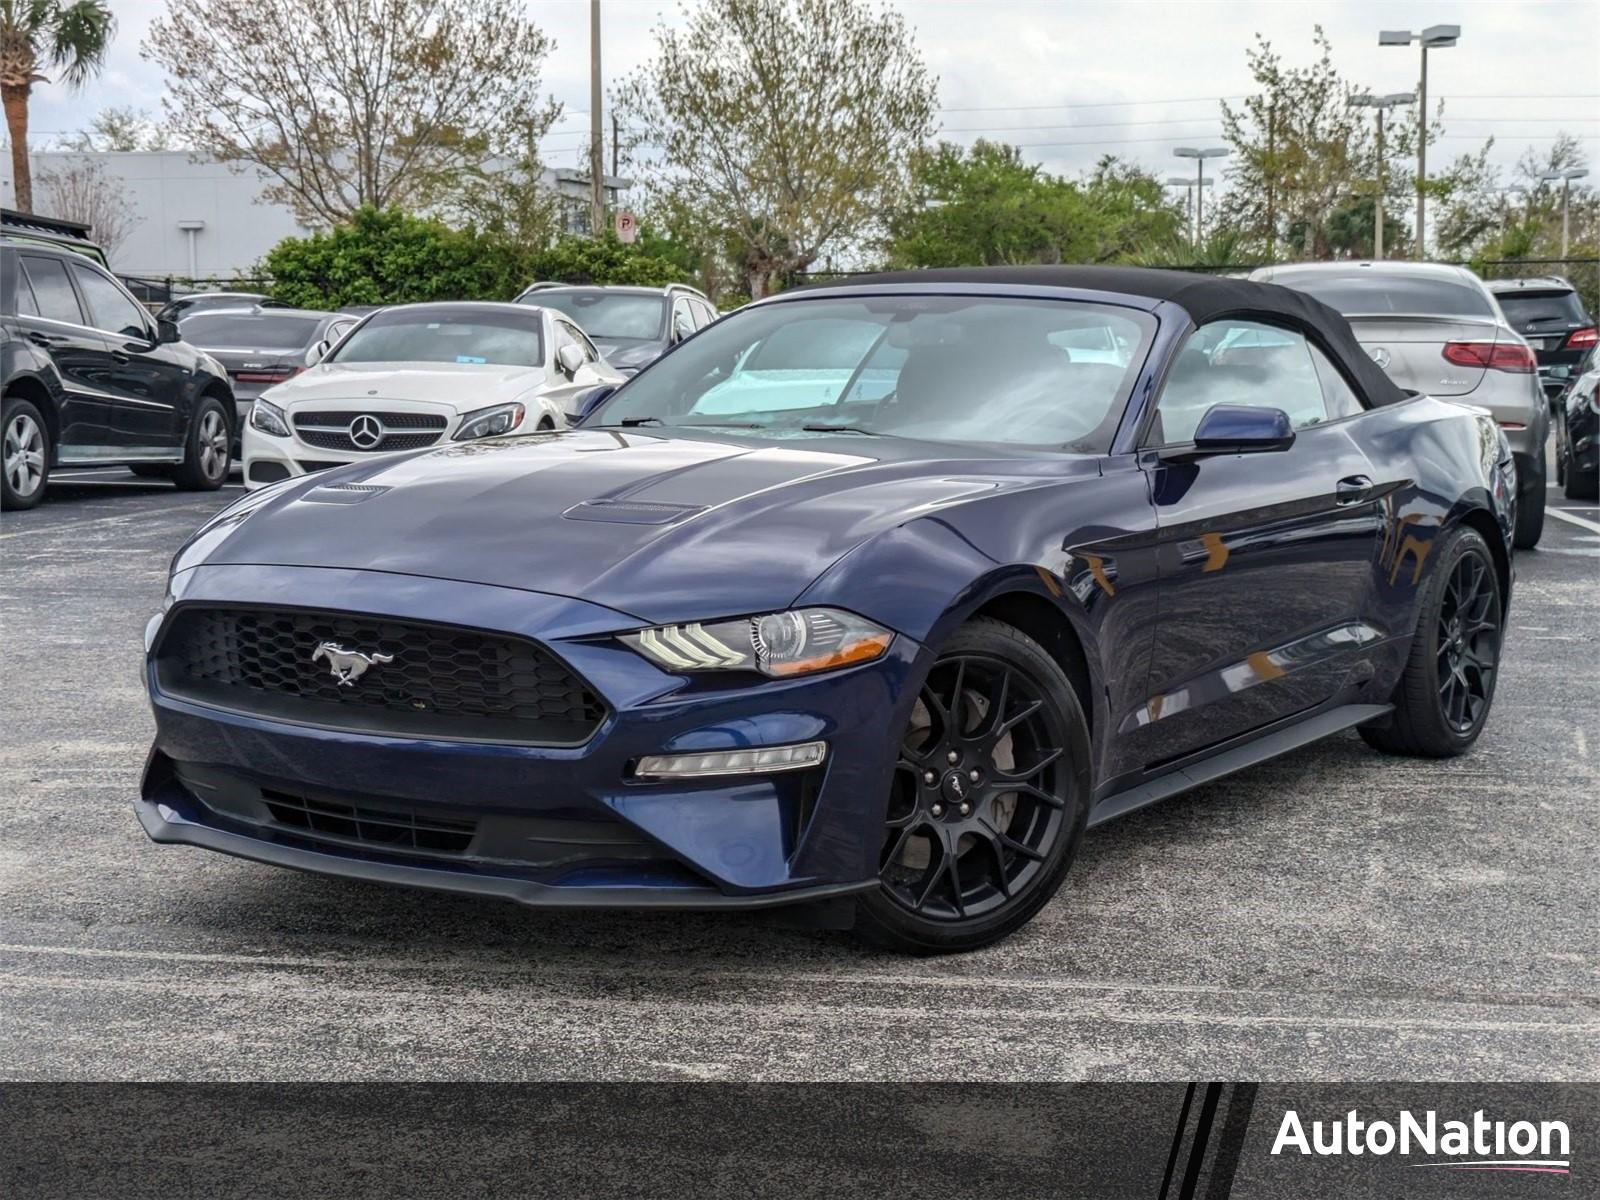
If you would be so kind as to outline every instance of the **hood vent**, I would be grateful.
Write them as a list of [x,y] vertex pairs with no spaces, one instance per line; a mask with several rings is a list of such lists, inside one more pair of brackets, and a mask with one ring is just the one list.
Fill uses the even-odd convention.
[[321,485],[310,490],[300,498],[305,501],[323,503],[356,504],[391,489],[385,485],[368,485],[349,483]]
[[565,511],[562,515],[569,519],[639,525],[668,525],[706,511],[704,506],[691,506],[630,501],[597,499],[582,502]]

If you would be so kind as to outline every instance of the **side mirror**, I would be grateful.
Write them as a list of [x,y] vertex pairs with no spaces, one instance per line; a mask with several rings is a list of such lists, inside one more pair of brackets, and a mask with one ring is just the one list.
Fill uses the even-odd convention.
[[318,364],[326,355],[331,345],[326,338],[313,345],[307,352],[305,365],[308,369]]
[[181,334],[175,321],[165,318],[157,318],[157,344],[169,344],[176,343],[182,340]]
[[1228,404],[1219,404],[1208,409],[1197,427],[1194,438],[1194,453],[1198,455],[1213,455],[1269,452],[1286,450],[1294,443],[1295,435],[1288,415],[1280,409]]
[[585,361],[582,351],[575,345],[569,343],[558,348],[556,357],[559,368],[570,378],[574,377]]
[[616,391],[616,386],[608,384],[596,387],[579,394],[575,399],[574,406],[566,414],[569,425],[576,426],[589,415],[605,400]]

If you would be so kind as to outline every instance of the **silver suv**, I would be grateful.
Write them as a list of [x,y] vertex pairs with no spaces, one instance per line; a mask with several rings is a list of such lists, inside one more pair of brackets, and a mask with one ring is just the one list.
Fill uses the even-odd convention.
[[1515,456],[1518,478],[1516,547],[1532,548],[1542,535],[1546,494],[1545,448],[1550,422],[1532,348],[1510,325],[1483,281],[1466,268],[1432,263],[1347,261],[1260,267],[1249,278],[1301,290],[1344,314],[1366,352],[1403,388],[1460,401],[1488,410],[1505,434]]

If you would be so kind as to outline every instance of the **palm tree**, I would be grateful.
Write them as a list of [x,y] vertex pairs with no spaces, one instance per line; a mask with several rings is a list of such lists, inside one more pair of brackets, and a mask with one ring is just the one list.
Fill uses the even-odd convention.
[[59,79],[75,89],[101,68],[115,28],[115,19],[108,6],[99,0],[73,0],[72,4],[57,0],[0,0],[0,92],[10,139],[16,206],[22,211],[32,211],[32,192],[27,139],[29,99],[34,83],[49,82],[40,67],[60,68]]

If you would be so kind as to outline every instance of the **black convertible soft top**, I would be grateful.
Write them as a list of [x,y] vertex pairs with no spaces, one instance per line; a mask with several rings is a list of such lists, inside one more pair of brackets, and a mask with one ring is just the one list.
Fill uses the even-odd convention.
[[967,284],[1051,287],[1101,291],[1170,302],[1185,310],[1197,326],[1224,317],[1260,317],[1298,327],[1331,354],[1372,405],[1386,405],[1408,397],[1362,350],[1343,315],[1307,294],[1283,286],[1191,272],[1116,266],[1039,265],[911,270],[845,277],[814,286],[821,288],[871,286],[883,284]]

